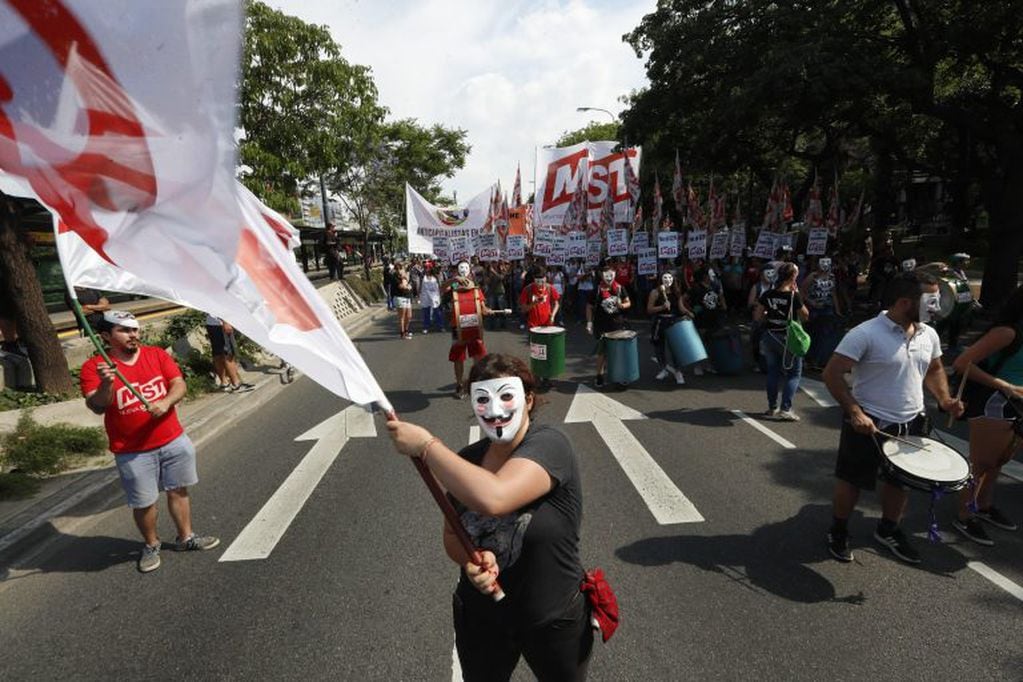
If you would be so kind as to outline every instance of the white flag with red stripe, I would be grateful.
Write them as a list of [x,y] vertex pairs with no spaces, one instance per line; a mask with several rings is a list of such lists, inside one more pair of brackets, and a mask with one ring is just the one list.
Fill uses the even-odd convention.
[[160,296],[220,317],[333,392],[359,403],[388,402],[356,349],[285,247],[284,240],[293,241],[293,228],[239,185],[234,177],[234,99],[242,25],[241,7],[235,0],[211,0],[141,4],[133,0],[0,0],[0,87],[0,168],[8,174],[4,191],[36,198],[57,217],[58,245],[68,284]]

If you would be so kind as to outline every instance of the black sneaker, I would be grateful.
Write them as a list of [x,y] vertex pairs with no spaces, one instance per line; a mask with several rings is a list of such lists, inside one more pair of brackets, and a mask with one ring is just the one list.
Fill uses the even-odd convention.
[[996,543],[988,536],[982,524],[976,517],[972,517],[964,521],[957,519],[952,522],[952,526],[967,538],[981,545],[988,546],[992,546]]
[[976,517],[999,528],[1009,531],[1014,531],[1018,528],[1017,524],[1007,517],[999,510],[993,506],[985,510],[977,510]]
[[897,558],[906,563],[915,565],[921,563],[921,559],[918,553],[912,546],[902,530],[896,527],[895,529],[884,535],[879,527],[875,532],[874,536],[877,541],[891,551]]
[[853,561],[854,557],[849,547],[848,538],[848,534],[837,533],[831,530],[827,535],[827,543],[830,554],[838,561],[847,563]]
[[605,384],[604,377],[602,374],[597,374],[595,380],[594,385],[598,388],[602,388]]

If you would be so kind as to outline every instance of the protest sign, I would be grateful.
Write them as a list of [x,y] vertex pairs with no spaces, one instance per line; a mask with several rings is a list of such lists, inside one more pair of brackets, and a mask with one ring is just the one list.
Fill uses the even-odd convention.
[[731,231],[729,255],[736,257],[743,257],[746,246],[746,234],[745,225],[734,225]]
[[628,255],[628,234],[626,229],[611,229],[607,231],[607,247],[608,255],[615,257]]
[[506,240],[506,256],[508,260],[523,260],[525,256],[526,239],[525,235],[509,235]]
[[642,276],[645,275],[652,275],[657,273],[657,262],[658,250],[653,248],[643,248],[637,252],[638,264],[638,274]]
[[759,258],[766,259],[770,259],[774,258],[776,247],[776,240],[777,234],[766,230],[762,230],[759,235],[755,246],[753,256]]
[[706,230],[691,230],[689,233],[687,246],[688,252],[689,259],[705,259],[707,256],[707,234]]
[[662,259],[675,259],[679,254],[679,233],[667,231],[663,231],[658,234],[658,257]]

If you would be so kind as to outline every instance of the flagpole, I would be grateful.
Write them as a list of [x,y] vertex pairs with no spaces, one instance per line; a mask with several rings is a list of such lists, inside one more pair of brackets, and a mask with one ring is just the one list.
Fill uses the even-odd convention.
[[69,296],[74,311],[80,323],[96,349],[98,353],[106,364],[113,369],[115,375],[148,410],[151,404],[145,399],[134,385],[127,381],[116,365],[107,354],[102,342],[97,336],[88,321],[83,311],[74,291],[74,287],[68,284]]
[[[452,530],[463,550],[477,566],[483,566],[483,559],[479,551],[474,545],[452,504],[429,469],[423,458],[414,456],[410,458],[441,511],[448,525]],[[492,597],[495,602],[500,601],[506,596],[498,583],[496,591],[492,593]],[[385,414],[387,421],[399,421],[397,414],[394,410],[385,408]]]

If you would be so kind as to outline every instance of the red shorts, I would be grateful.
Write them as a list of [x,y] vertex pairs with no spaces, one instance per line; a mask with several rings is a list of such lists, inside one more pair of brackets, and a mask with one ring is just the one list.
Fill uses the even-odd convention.
[[475,339],[465,342],[461,342],[457,341],[453,343],[449,351],[448,359],[452,362],[464,361],[467,355],[475,360],[480,358],[487,354],[486,348],[482,339]]

